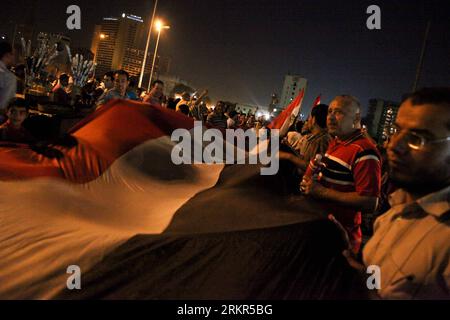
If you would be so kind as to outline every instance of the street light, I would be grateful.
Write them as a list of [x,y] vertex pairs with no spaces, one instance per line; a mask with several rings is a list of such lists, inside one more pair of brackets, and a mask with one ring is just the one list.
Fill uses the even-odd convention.
[[96,50],[94,57],[94,62],[93,60],[94,68],[93,75],[95,79],[96,66],[97,62],[98,49],[100,44],[101,39],[102,40],[104,40],[110,36],[103,33],[102,32],[99,36],[99,40],[100,39],[97,43]]
[[151,70],[150,77],[148,85],[148,91],[150,91],[154,69],[157,53],[159,42],[161,31],[164,29],[170,29],[170,26],[167,26],[163,24],[159,19],[155,24],[155,28],[158,33],[155,49],[153,59]]

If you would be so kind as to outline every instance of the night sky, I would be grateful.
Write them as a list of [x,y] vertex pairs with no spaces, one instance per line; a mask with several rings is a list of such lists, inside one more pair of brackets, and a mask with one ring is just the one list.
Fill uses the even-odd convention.
[[[162,36],[159,54],[172,56],[171,74],[178,75],[200,89],[208,87],[212,98],[267,106],[272,92],[280,93],[284,75],[288,73],[299,74],[309,79],[304,105],[306,112],[316,96],[322,92],[322,101],[327,103],[334,95],[348,93],[358,96],[365,107],[369,98],[375,97],[398,101],[403,93],[411,89],[414,79],[427,19],[432,22],[420,86],[450,85],[450,1],[413,1],[405,0],[375,1],[338,1],[228,0],[160,0],[158,14],[172,27]],[[64,32],[71,37],[73,46],[90,47],[94,24],[101,21],[102,16],[119,16],[123,11],[149,18],[154,1],[134,0],[90,0],[48,1],[40,0],[36,13],[36,26],[39,31]],[[27,7],[32,0],[3,0],[0,5],[0,32],[9,32],[13,23],[27,16]],[[71,4],[80,5],[82,12],[82,31],[68,31],[66,27],[66,7]],[[381,7],[381,30],[370,31],[366,27],[366,8],[374,3]]]

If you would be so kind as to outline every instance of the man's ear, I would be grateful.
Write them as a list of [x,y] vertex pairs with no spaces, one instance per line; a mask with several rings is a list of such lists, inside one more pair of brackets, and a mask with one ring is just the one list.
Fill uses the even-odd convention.
[[354,123],[355,125],[359,125],[361,122],[361,113],[359,112],[355,114],[355,119]]

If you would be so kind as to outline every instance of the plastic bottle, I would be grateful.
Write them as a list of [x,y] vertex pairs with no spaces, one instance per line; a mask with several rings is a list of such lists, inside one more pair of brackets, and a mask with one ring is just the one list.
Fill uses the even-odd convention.
[[[323,165],[322,161],[322,157],[324,157],[320,154],[316,154],[313,160],[312,161],[312,176],[311,174],[312,179],[317,180],[319,180],[320,176],[320,173]],[[300,190],[303,194],[304,190],[302,187],[301,188],[300,186]],[[305,180],[305,177],[304,176],[302,182],[306,181]]]

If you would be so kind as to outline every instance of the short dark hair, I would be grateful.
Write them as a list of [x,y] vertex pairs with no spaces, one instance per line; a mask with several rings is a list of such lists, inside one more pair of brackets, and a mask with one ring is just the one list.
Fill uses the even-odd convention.
[[299,132],[300,134],[305,123],[305,122],[300,120],[296,122],[295,127],[295,131]]
[[[429,104],[443,106],[450,108],[450,87],[430,87],[426,88],[423,88],[405,96],[402,103],[409,99],[411,100],[412,105],[418,105]],[[450,119],[446,124],[447,129],[450,131]]]
[[123,75],[125,75],[128,81],[130,78],[129,73],[124,70],[117,70],[115,73],[115,75],[120,75],[118,76]]
[[160,85],[164,86],[164,82],[160,80],[154,80],[152,83],[151,87],[153,87],[157,84],[162,84]]
[[416,91],[410,94],[406,95],[402,103],[410,98],[412,105],[421,105],[425,104],[442,105],[450,107],[450,87],[431,87],[427,88],[423,88]]
[[115,78],[115,73],[113,71],[109,71],[105,73],[104,76],[105,77],[107,77],[110,78],[113,82]]
[[130,87],[132,88],[137,87],[138,83],[138,79],[137,78],[133,76],[134,77],[130,77],[130,81],[129,86]]
[[178,107],[180,112],[186,115],[189,115],[189,106],[185,104],[183,104]]
[[60,75],[59,78],[60,81],[69,81],[69,75],[68,75],[64,73]]
[[29,101],[22,98],[12,98],[8,104],[6,108],[6,110],[8,110],[14,107],[25,108],[28,112],[30,108],[30,104]]
[[8,53],[12,53],[13,51],[12,45],[9,42],[3,41],[1,42],[0,43],[0,60]]
[[327,124],[326,125],[327,120],[328,110],[328,105],[324,104],[320,104],[315,106],[314,106],[312,110],[311,111],[311,117],[314,117],[318,126],[322,128],[326,128]]

